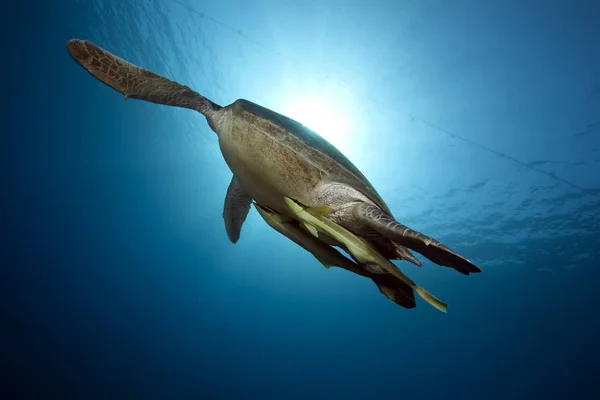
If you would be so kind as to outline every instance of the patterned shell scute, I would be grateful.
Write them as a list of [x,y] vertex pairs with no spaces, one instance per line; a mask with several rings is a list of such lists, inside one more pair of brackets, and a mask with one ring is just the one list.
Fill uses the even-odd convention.
[[244,99],[238,99],[236,102],[243,110],[263,119],[268,120],[276,124],[292,134],[308,146],[320,152],[333,160],[343,168],[349,171],[358,178],[365,187],[369,193],[364,193],[374,201],[381,207],[387,210],[388,208],[380,197],[377,192],[368,180],[355,165],[334,146],[318,134],[302,124],[294,120],[276,112]]

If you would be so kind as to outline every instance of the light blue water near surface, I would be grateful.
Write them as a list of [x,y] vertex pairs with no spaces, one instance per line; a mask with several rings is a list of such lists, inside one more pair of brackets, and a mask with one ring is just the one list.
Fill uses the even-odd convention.
[[[600,249],[600,9],[594,1],[217,1],[180,0],[73,1],[13,3],[2,15],[5,99],[1,147],[0,322],[1,398],[402,398],[592,398],[599,394],[593,370],[599,367],[597,301]],[[478,264],[485,272],[467,277],[425,261],[422,269],[400,262],[401,270],[450,305],[445,315],[419,300],[417,309],[404,310],[386,300],[370,281],[338,269],[325,270],[313,257],[268,227],[252,210],[236,245],[228,241],[222,219],[223,200],[231,175],[219,151],[216,137],[199,113],[124,98],[88,75],[69,57],[64,44],[73,37],[87,39],[132,62],[187,85],[223,106],[243,97],[316,127],[368,177],[401,222],[433,236]]]

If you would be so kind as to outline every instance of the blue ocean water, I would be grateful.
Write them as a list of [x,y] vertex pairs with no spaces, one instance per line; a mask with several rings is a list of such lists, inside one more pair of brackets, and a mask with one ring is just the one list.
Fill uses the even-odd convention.
[[[596,378],[600,357],[596,293],[600,272],[600,8],[595,1],[519,0],[494,1],[214,0],[71,0],[12,2],[3,13],[4,122],[1,146],[0,277],[0,399],[153,399],[458,398],[462,399],[589,398],[600,395]],[[236,245],[228,241],[222,219],[223,199],[232,175],[219,152],[216,136],[199,113],[124,98],[87,74],[69,55],[64,44],[71,38],[87,39],[132,62],[187,85],[223,106],[243,97],[290,116],[316,129],[347,155],[370,180],[402,223],[433,236],[478,264],[484,272],[467,277],[424,260],[421,270],[405,262],[398,264],[406,274],[449,304],[447,315],[419,300],[416,309],[405,310],[386,300],[371,282],[339,269],[324,269],[313,257],[267,226],[252,209]]]

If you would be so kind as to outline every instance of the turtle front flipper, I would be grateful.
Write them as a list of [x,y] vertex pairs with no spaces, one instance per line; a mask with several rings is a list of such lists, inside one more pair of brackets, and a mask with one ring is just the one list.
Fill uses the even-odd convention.
[[398,278],[388,274],[373,274],[366,269],[347,258],[334,248],[324,243],[318,239],[312,234],[299,226],[298,222],[294,220],[289,220],[280,215],[269,210],[255,203],[255,207],[263,219],[274,229],[291,240],[295,243],[309,252],[326,268],[334,267],[338,267],[370,279],[376,284],[380,292],[390,300],[400,306],[408,309],[415,308],[416,304],[414,292],[411,287]]
[[361,203],[354,206],[352,210],[354,217],[364,224],[373,229],[383,236],[401,245],[418,252],[436,264],[452,268],[466,275],[481,272],[481,269],[464,257],[455,252],[431,237],[422,234],[399,223],[392,217],[376,206],[371,204]]
[[223,216],[227,234],[231,242],[235,243],[239,240],[241,229],[249,211],[252,200],[252,198],[241,185],[235,175],[234,175],[228,188],[224,204]]
[[221,107],[192,90],[188,87],[172,81],[159,75],[128,62],[86,40],[72,39],[67,42],[67,48],[72,57],[92,75],[107,85],[128,97],[149,101],[155,103],[192,109],[201,113],[208,118],[221,108]]

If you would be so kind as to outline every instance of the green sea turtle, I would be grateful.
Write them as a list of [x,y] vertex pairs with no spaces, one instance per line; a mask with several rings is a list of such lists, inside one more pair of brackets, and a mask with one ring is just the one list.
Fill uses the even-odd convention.
[[[313,254],[325,265],[335,265],[372,279],[386,297],[405,308],[415,307],[414,291],[437,309],[445,311],[446,305],[410,280],[390,260],[406,260],[420,266],[419,262],[409,250],[414,250],[438,265],[450,267],[464,274],[482,272],[476,265],[434,239],[397,222],[386,204],[365,176],[337,149],[316,133],[294,120],[244,99],[239,99],[226,107],[222,107],[187,87],[132,64],[87,41],[74,39],[67,42],[67,48],[74,59],[96,78],[128,97],[196,110],[205,116],[210,127],[216,133],[223,156],[233,175],[225,198],[223,215],[227,234],[232,243],[236,243],[252,202],[269,225]],[[345,257],[331,246],[337,246],[347,251],[354,261]]]

